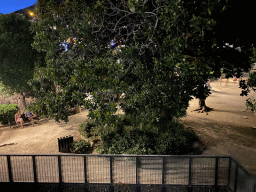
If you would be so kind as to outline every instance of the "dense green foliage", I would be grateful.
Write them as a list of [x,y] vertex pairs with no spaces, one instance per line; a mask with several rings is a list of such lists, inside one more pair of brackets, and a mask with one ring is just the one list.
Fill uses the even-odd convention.
[[33,77],[34,73],[34,67],[36,63],[40,63],[41,55],[38,51],[32,48],[33,38],[34,34],[30,30],[31,23],[18,14],[12,13],[13,14],[0,15],[0,68],[1,66],[0,75],[0,81],[14,92],[20,93],[25,90],[29,90],[30,87],[28,83]]
[[[86,102],[86,106],[90,109],[90,117],[103,124],[114,124],[119,121],[115,114],[118,101],[125,113],[139,117],[144,122],[149,122],[162,124],[166,121],[171,121],[173,117],[184,116],[191,96],[204,100],[209,96],[210,92],[204,88],[204,84],[211,75],[220,76],[220,70],[223,66],[237,75],[240,69],[235,72],[235,68],[248,68],[248,57],[249,51],[248,46],[243,47],[245,51],[240,52],[229,47],[223,48],[227,39],[226,30],[230,31],[231,26],[222,17],[229,17],[228,13],[234,13],[231,5],[236,4],[236,0],[222,1],[217,0],[205,1],[181,1],[177,0],[171,1],[160,0],[148,1],[88,1],[70,0],[61,2],[53,0],[39,0],[37,10],[38,17],[40,22],[33,24],[32,29],[36,32],[35,41],[33,45],[36,49],[46,53],[47,67],[38,68],[34,83],[36,89],[40,95],[39,103],[45,108],[46,113],[57,120],[61,119],[67,121],[67,110],[77,104],[83,105],[86,91],[91,91],[94,98],[92,102]],[[242,39],[242,35],[237,33],[228,38],[230,44]],[[62,44],[69,41],[68,51],[64,51]],[[125,95],[124,101],[117,100],[121,94]],[[116,45],[111,48],[111,39]],[[243,43],[248,45],[248,41],[239,41]]]
[[17,112],[18,111],[17,104],[2,104],[4,105],[0,105],[0,122],[4,124],[5,123],[10,123],[14,121],[15,121],[15,115]]
[[87,152],[88,152],[88,151],[90,147],[90,143],[84,140],[80,140],[78,141],[74,141],[71,146],[71,152],[74,153],[79,154],[83,154]]
[[130,116],[122,116],[122,123],[120,127],[102,126],[97,125],[91,121],[86,121],[81,124],[79,129],[80,133],[90,140],[99,140],[95,146],[95,150],[100,153],[127,154],[168,154],[173,155],[182,154],[186,154],[193,151],[193,143],[199,140],[195,133],[188,130],[182,125],[177,122],[171,122],[168,127],[164,127],[160,130],[159,127],[155,127],[151,124],[146,124],[140,123],[139,126],[137,121],[134,117]]
[[[240,87],[242,90],[241,96],[248,96],[249,93],[252,92],[256,93],[256,72],[250,74],[248,83],[247,84],[245,80],[240,81]],[[255,111],[256,111],[256,101],[255,94],[254,94],[246,100],[246,105],[248,110]]]
[[35,33],[30,30],[31,22],[28,21],[19,14],[11,13],[12,14],[0,15],[0,77],[0,81],[3,85],[6,91],[7,89],[9,94],[14,94],[12,93],[20,94],[23,96],[21,100],[22,101],[20,107],[22,114],[25,110],[26,106],[24,92],[31,91],[31,86],[30,82],[33,78],[34,74],[34,69],[36,65],[42,65],[44,60],[44,52],[39,53],[37,50],[32,47],[33,39]]
[[[38,0],[37,14],[40,22],[33,24],[32,29],[36,34],[33,46],[38,50],[46,53],[46,66],[38,68],[34,78],[34,88],[39,94],[38,105],[45,109],[45,113],[56,120],[68,120],[66,111],[75,105],[85,105],[89,110],[89,117],[95,125],[83,132],[87,135],[91,134],[100,137],[102,147],[100,151],[106,153],[157,153],[167,153],[178,154],[191,143],[183,127],[173,122],[174,119],[184,116],[190,99],[194,96],[204,101],[209,94],[204,85],[211,74],[218,76],[223,65],[232,70],[241,66],[247,68],[249,49],[241,52],[231,48],[222,48],[226,41],[222,33],[228,23],[223,24],[221,18],[233,7],[227,5],[234,0],[224,1],[215,0],[187,1],[174,0],[130,1],[101,0],[95,1],[68,0],[64,1],[48,0]],[[125,116],[136,120],[132,126],[125,126],[122,118],[116,114],[119,105]],[[85,100],[88,91],[94,97],[90,100]],[[234,43],[239,35],[229,39],[229,43]],[[69,41],[69,47],[63,48]],[[160,147],[162,151],[155,151]],[[140,141],[137,146],[136,140]]]
[[0,91],[1,95],[5,96],[6,97],[12,96],[11,95],[12,91],[7,87],[5,86],[0,82]]

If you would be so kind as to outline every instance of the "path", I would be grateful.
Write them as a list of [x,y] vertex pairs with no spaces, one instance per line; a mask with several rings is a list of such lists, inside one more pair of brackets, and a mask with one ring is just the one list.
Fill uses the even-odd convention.
[[15,143],[12,145],[7,145],[0,148],[0,153],[23,154],[55,154],[59,153],[58,151],[57,138],[66,136],[73,135],[75,140],[78,140],[82,138],[78,131],[79,124],[86,120],[88,112],[87,110],[83,110],[81,113],[69,116],[69,123],[62,122],[57,124],[54,120],[47,120],[39,121],[39,124],[34,127],[31,126],[31,124],[25,125],[23,129],[19,128],[7,129],[0,129],[0,146],[6,144],[10,144]]
[[239,87],[238,83],[230,79],[227,85],[223,79],[222,85],[217,81],[211,83],[212,89],[212,93],[206,101],[206,105],[214,109],[207,114],[205,113],[200,113],[192,110],[198,108],[198,100],[195,99],[190,101],[190,105],[187,111],[187,116],[181,120],[183,121],[187,127],[192,127],[203,141],[207,148],[203,153],[203,155],[227,155],[232,156],[238,160],[246,169],[256,176],[256,114],[246,110],[245,102],[248,97],[240,97],[241,90]]

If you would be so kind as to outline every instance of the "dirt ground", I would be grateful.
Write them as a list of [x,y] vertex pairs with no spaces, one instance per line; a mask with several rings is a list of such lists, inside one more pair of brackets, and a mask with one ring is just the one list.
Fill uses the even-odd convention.
[[58,154],[58,147],[57,138],[64,137],[71,135],[73,135],[75,141],[76,140],[83,139],[83,136],[78,132],[78,128],[79,124],[86,120],[88,112],[87,110],[83,110],[81,113],[69,116],[69,123],[62,122],[57,124],[54,120],[44,119],[40,119],[39,121],[35,120],[35,127],[32,126],[30,122],[25,122],[24,128],[22,129],[15,126],[11,128],[9,127],[4,127],[0,128],[0,153],[17,154]]
[[[180,120],[188,127],[191,127],[201,139],[206,149],[202,150],[202,155],[226,155],[231,156],[238,160],[246,169],[256,177],[256,113],[246,110],[245,102],[248,97],[240,97],[241,90],[237,81],[234,81],[230,78],[228,84],[226,80],[222,80],[222,84],[218,81],[211,82],[211,90],[212,94],[207,98],[206,102],[207,106],[213,108],[213,111],[206,113],[201,113],[193,110],[198,108],[198,100],[194,99],[190,101],[190,105],[187,111],[187,116]],[[253,96],[252,92],[249,96]]]
[[[186,126],[191,128],[198,134],[202,141],[202,151],[202,155],[227,155],[232,156],[238,160],[245,168],[255,176],[256,176],[256,114],[246,110],[245,101],[247,97],[240,97],[240,89],[237,81],[233,81],[233,79],[229,79],[229,83],[225,80],[211,82],[212,94],[206,101],[207,106],[213,108],[213,111],[206,113],[199,113],[193,110],[198,107],[198,101],[195,99],[191,100],[190,105],[187,111],[187,116],[179,120],[184,123]],[[68,123],[57,123],[53,120],[43,119],[36,121],[36,126],[32,127],[30,123],[26,123],[23,129],[14,126],[13,128],[1,126],[0,128],[0,154],[59,154],[57,142],[57,138],[72,135],[76,141],[83,138],[78,131],[78,125],[87,119],[88,110],[82,110],[80,114],[71,115]]]

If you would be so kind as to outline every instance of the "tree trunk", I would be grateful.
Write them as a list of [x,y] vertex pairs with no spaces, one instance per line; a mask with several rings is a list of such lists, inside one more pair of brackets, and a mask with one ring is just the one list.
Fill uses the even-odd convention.
[[19,107],[21,114],[25,113],[26,107],[25,97],[25,93],[23,92],[20,93]]
[[199,99],[199,109],[195,110],[196,111],[201,111],[203,113],[204,112],[208,112],[214,109],[211,108],[206,106],[205,100],[207,99]]
[[199,99],[199,110],[204,110],[206,106],[205,99]]

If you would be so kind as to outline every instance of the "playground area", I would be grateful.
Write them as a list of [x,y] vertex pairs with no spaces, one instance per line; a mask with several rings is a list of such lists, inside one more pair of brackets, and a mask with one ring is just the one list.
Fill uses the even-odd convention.
[[[190,105],[187,111],[187,116],[179,120],[187,126],[194,130],[202,140],[201,155],[227,155],[235,158],[251,173],[256,177],[256,161],[255,157],[256,153],[256,117],[255,113],[246,110],[245,102],[247,98],[240,96],[239,82],[229,78],[229,81],[223,78],[222,82],[218,81],[214,81],[210,83],[212,93],[206,101],[207,106],[214,109],[207,113],[198,113],[198,111],[194,111],[198,106],[198,100],[194,99],[190,101]],[[68,124],[64,122],[58,123],[50,119],[40,119],[39,121],[35,121],[35,128],[29,122],[25,124],[23,129],[19,128],[16,126],[12,127],[4,126],[0,127],[0,154],[59,154],[58,149],[57,138],[73,135],[75,141],[76,140],[83,139],[78,130],[78,125],[87,119],[88,110],[83,109],[81,113],[70,115]]]

